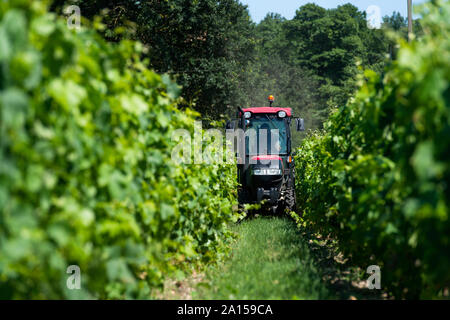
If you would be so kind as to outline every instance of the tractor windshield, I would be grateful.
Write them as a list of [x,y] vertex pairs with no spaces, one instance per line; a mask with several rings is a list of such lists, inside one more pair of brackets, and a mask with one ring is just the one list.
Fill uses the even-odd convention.
[[246,124],[246,154],[251,155],[278,155],[287,154],[287,125],[284,119],[281,119],[276,116],[264,114],[255,116],[248,120]]

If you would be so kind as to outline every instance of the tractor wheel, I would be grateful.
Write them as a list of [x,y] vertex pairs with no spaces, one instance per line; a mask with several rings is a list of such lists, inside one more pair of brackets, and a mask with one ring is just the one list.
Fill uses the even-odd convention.
[[290,188],[288,189],[287,190],[285,204],[285,209],[290,212],[291,211],[297,212],[296,201],[295,188]]
[[245,191],[242,189],[238,189],[238,201],[239,205],[243,206],[246,202],[246,197],[247,199]]

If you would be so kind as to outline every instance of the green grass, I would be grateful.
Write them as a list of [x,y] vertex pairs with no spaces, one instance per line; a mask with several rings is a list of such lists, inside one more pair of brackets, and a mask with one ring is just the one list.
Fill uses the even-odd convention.
[[320,299],[329,298],[329,293],[319,271],[315,266],[313,257],[308,248],[306,240],[301,236],[293,222],[289,219],[271,218],[258,218],[248,220],[236,226],[236,231],[239,236],[232,249],[231,254],[227,260],[207,272],[207,281],[194,293],[193,298],[200,299]]

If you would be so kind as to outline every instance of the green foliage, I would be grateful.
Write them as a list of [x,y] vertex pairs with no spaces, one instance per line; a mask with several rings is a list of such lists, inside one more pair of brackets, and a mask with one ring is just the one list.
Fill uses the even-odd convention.
[[382,77],[371,71],[366,71],[355,98],[332,115],[326,124],[324,132],[312,132],[299,149],[297,159],[297,200],[305,222],[317,231],[335,236],[338,240],[343,251],[356,264],[363,269],[375,263],[382,267],[382,286],[398,297],[442,297],[450,285],[450,224],[449,219],[450,197],[450,86],[450,3],[442,1],[436,1],[425,5],[425,17],[422,22],[424,33],[422,40],[409,43],[401,42],[398,58]]
[[[152,289],[162,284],[163,279],[190,264],[213,261],[220,255],[222,246],[232,234],[227,225],[238,218],[232,209],[235,199],[235,167],[222,165],[177,166],[170,158],[175,142],[171,141],[172,132],[181,127],[193,131],[196,113],[188,109],[182,114],[177,108],[179,89],[167,76],[161,76],[147,69],[141,60],[142,44],[130,41],[122,41],[114,45],[106,42],[92,29],[68,30],[65,21],[48,12],[42,1],[12,0],[0,2],[0,298],[150,298]],[[81,290],[69,291],[66,286],[66,268],[73,263],[81,268]]]
[[298,9],[295,17],[284,26],[286,37],[289,43],[288,56],[291,65],[298,66],[311,71],[320,85],[319,90],[320,96],[327,101],[329,106],[343,105],[356,88],[354,80],[357,73],[357,61],[367,67],[382,66],[387,50],[384,44],[383,30],[372,30],[368,28],[365,13],[360,11],[354,6],[350,4],[339,6],[335,9],[327,10],[314,4],[306,4]]
[[[270,14],[259,24],[252,23],[245,6],[236,0],[212,0],[134,1],[78,0],[74,1],[56,0],[52,7],[55,12],[61,12],[62,5],[75,3],[81,7],[81,13],[89,19],[101,14],[106,27],[103,33],[106,39],[114,42],[124,38],[138,39],[145,47],[143,55],[149,58],[149,66],[159,72],[167,72],[173,75],[182,87],[181,95],[187,102],[178,106],[191,105],[205,117],[218,120],[222,115],[233,116],[237,107],[262,106],[267,105],[266,96],[274,93],[277,106],[291,107],[300,116],[304,117],[309,128],[321,128],[329,113],[329,107],[344,104],[356,88],[357,61],[366,66],[380,71],[384,68],[385,56],[389,52],[384,30],[372,30],[367,27],[365,14],[352,5],[345,5],[329,10],[310,4],[300,7],[294,19],[287,20],[276,14]],[[296,145],[304,135],[296,135]]]
[[[102,15],[106,27],[104,34],[107,39],[113,41],[130,37],[140,41],[145,47],[144,55],[149,58],[149,66],[160,73],[166,72],[171,74],[182,87],[181,95],[188,103],[179,104],[179,107],[192,106],[205,117],[216,119],[227,112],[227,107],[233,103],[233,97],[238,87],[237,76],[247,65],[249,57],[253,56],[254,44],[252,33],[253,29],[246,7],[236,0],[204,0],[200,1],[182,0],[161,1],[157,0],[142,1],[126,0],[115,1],[103,0],[79,0],[75,3],[80,6],[82,15],[90,19],[97,15]],[[75,1],[58,1],[54,5],[55,11],[63,4],[73,4]]]
[[[382,27],[386,32],[387,38],[386,40],[388,44],[389,52],[391,59],[396,59],[397,55],[398,49],[397,43],[399,39],[403,39],[408,40],[408,19],[404,17],[398,12],[394,12],[391,16],[387,16],[383,17]],[[423,34],[422,25],[421,27],[420,19],[413,19],[413,32],[415,37],[421,37]]]

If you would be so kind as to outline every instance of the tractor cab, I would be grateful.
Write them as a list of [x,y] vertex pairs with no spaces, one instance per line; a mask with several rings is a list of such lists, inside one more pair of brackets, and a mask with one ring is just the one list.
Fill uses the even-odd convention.
[[238,161],[239,200],[240,204],[253,203],[259,203],[263,201],[271,207],[274,213],[282,209],[295,210],[295,168],[292,155],[291,138],[291,125],[295,120],[295,127],[297,131],[304,131],[304,120],[292,117],[292,108],[272,107],[273,96],[269,96],[270,107],[266,107],[238,109],[238,118],[234,126],[231,122],[227,123],[227,129],[240,130],[242,134],[236,154]]

